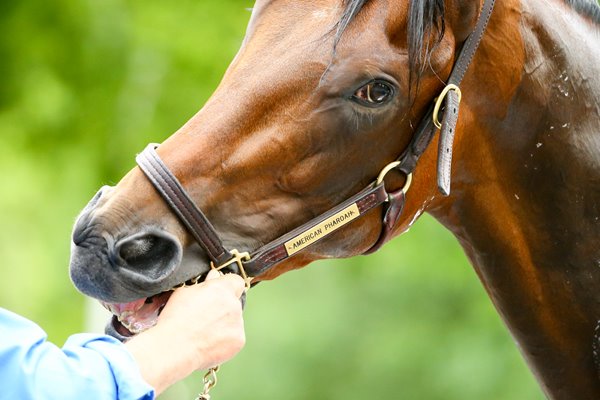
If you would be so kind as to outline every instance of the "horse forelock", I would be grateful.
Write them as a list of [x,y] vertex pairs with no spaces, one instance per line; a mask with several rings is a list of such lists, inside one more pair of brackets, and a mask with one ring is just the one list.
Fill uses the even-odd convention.
[[[429,63],[432,53],[436,46],[442,39],[445,31],[445,7],[444,0],[411,0],[407,20],[407,25],[410,87],[418,86],[419,80]],[[370,0],[343,0],[344,8],[342,15],[337,25],[336,34],[334,42],[334,52],[343,34],[350,24]]]

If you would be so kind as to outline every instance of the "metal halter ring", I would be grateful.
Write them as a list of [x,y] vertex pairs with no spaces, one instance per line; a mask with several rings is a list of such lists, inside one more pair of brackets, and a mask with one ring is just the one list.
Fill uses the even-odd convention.
[[247,252],[240,252],[233,248],[230,252],[233,256],[232,258],[219,266],[215,266],[214,262],[211,261],[210,264],[211,269],[219,271],[228,266],[235,263],[238,267],[240,275],[241,275],[245,282],[246,287],[246,291],[250,288],[250,284],[253,278],[248,276],[243,265],[243,262],[251,261],[251,255]]
[[[378,176],[375,184],[376,186],[382,183],[384,179],[387,174],[388,173],[395,168],[400,165],[400,161],[396,161],[391,163],[384,167]],[[406,194],[410,187],[412,182],[412,173],[411,173],[407,175],[405,183],[402,189],[401,190]]]
[[441,108],[443,102],[448,92],[452,90],[456,92],[458,96],[458,102],[460,103],[462,95],[460,88],[454,84],[448,84],[437,98],[433,112],[433,123],[438,129],[442,129],[442,125],[439,119],[439,112]]

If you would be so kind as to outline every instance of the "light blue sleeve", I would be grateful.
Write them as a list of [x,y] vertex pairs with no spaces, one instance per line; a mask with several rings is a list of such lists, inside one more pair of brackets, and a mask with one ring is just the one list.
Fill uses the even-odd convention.
[[40,327],[28,320],[0,307],[0,400],[68,400],[75,399],[98,400],[154,400],[154,391],[142,378],[136,363],[123,344],[110,336],[91,334],[77,334],[70,337],[62,349],[46,341],[47,335]]

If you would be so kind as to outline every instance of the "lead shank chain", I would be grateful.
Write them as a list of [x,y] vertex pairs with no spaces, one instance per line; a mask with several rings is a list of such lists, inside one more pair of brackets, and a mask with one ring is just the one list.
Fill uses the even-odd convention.
[[[223,275],[222,269],[232,263],[237,263],[241,274],[245,282],[245,294],[249,289],[252,278],[247,276],[243,266],[242,261],[248,261],[251,257],[246,253],[240,253],[233,248],[232,253],[234,257],[223,265],[217,266],[212,262],[210,264],[211,269],[219,272],[219,274]],[[217,373],[220,366],[217,365],[216,367],[210,368],[203,378],[204,389],[195,400],[210,400],[211,398],[209,392],[217,383]],[[197,283],[200,276],[192,280],[193,284]]]
[[212,388],[217,385],[217,373],[219,369],[219,366],[215,366],[217,367],[210,368],[203,378],[204,387],[202,393],[201,392],[195,400],[210,400],[211,398],[209,393]]

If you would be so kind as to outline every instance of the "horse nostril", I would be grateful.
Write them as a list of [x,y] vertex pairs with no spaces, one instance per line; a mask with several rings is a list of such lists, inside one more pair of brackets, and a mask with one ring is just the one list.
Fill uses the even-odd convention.
[[143,271],[147,275],[155,275],[159,276],[163,274],[173,266],[173,263],[177,263],[179,258],[179,247],[177,243],[173,238],[160,234],[149,233],[151,234],[136,235],[125,239],[119,242],[116,247],[115,252],[124,263],[123,267],[137,271]]
[[79,215],[74,227],[72,237],[73,243],[78,246],[82,245],[87,240],[91,233],[90,223],[93,217],[94,210],[103,196],[113,188],[109,186],[103,186],[93,197],[88,203]]
[[147,255],[149,251],[155,248],[156,238],[152,236],[144,236],[146,237],[141,237],[122,244],[119,250],[119,254],[121,258],[128,262],[134,262],[139,259]]
[[104,194],[109,190],[113,188],[107,185],[105,185],[101,187],[91,200],[89,204],[89,205],[94,206],[102,196]]

